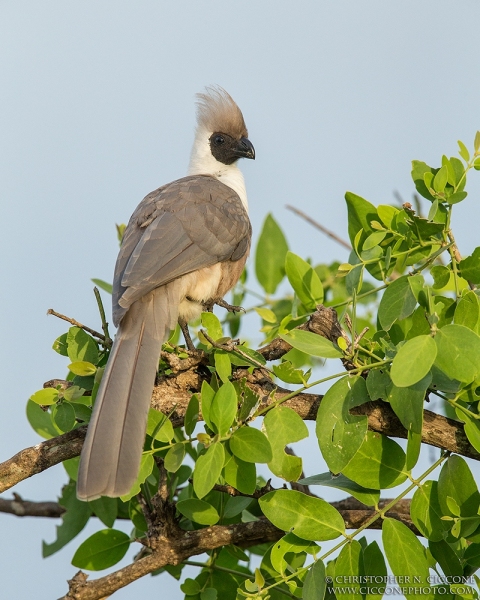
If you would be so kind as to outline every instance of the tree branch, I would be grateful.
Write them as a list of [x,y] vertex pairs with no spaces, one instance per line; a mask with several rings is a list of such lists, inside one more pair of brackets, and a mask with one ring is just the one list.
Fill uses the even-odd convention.
[[[263,517],[254,522],[233,524],[228,526],[218,525],[194,531],[184,531],[177,528],[177,535],[167,537],[160,535],[156,538],[152,553],[113,573],[95,580],[87,581],[87,576],[80,571],[69,582],[69,592],[59,600],[100,600],[146,575],[167,565],[176,565],[193,556],[232,544],[245,548],[261,543],[277,541],[286,533],[273,526],[267,519]],[[363,525],[375,514],[374,510],[366,508],[352,497],[350,504],[345,504],[345,501],[338,502],[339,511],[345,522],[347,529],[357,529]],[[420,536],[408,514],[402,511],[403,505],[401,509],[388,512],[387,516],[399,520]],[[370,528],[381,529],[383,520],[379,518]],[[341,508],[342,503],[350,508]]]
[[[200,391],[203,380],[208,376],[202,366],[207,360],[205,353],[195,352],[184,360],[172,353],[162,352],[162,358],[168,362],[173,374],[159,377],[153,391],[151,406],[169,415],[174,427],[182,427],[186,410],[192,394]],[[80,454],[87,427],[80,427],[72,431],[21,451],[10,459],[0,464],[0,493],[12,487],[19,482],[50,467]],[[480,454],[470,444],[465,434],[463,424],[425,409],[421,442],[480,461]],[[407,432],[389,405],[379,400],[356,407],[351,413],[367,416],[369,429],[392,437],[407,438]],[[246,381],[246,385],[259,396],[262,408],[292,392],[275,384],[263,369],[257,369],[250,373],[247,369],[238,367],[233,374],[233,379]],[[339,324],[334,310],[319,306],[307,322],[300,326],[332,340],[347,336]],[[315,420],[322,395],[302,393],[284,403],[305,420]],[[278,359],[291,349],[290,345],[279,338],[258,351],[268,360]]]
[[[22,480],[41,472],[63,461],[80,454],[87,427],[81,427],[75,430],[21,451],[10,459],[0,464],[0,492],[6,491]],[[183,425],[184,416],[192,393],[200,391],[203,376],[194,367],[170,377],[163,377],[155,387],[152,396],[152,407],[166,414],[171,413],[171,420],[174,427]],[[425,409],[422,436],[422,443],[444,449],[480,461],[480,455],[470,444],[464,432],[463,424]],[[381,400],[367,403],[353,409],[352,413],[367,416],[369,429],[388,436],[407,439],[407,432],[389,405]],[[235,373],[235,379],[239,380],[244,378],[249,388],[259,395],[264,407],[292,392],[276,385],[259,368],[250,374],[248,370],[239,368]],[[322,395],[302,393],[283,404],[290,407],[305,420],[315,420]],[[275,394],[271,398],[270,393],[275,390]]]
[[305,220],[326,235],[341,245],[348,250],[351,251],[352,249],[351,245],[336,234],[325,227],[312,218],[308,215],[302,211],[292,206],[287,204],[286,207],[289,210],[293,212]]
[[65,508],[60,505],[59,503],[50,501],[42,502],[35,502],[24,500],[17,494],[14,494],[14,498],[10,500],[4,498],[0,498],[0,512],[11,514],[20,517],[32,516],[36,517],[59,518],[65,512]]
[[6,491],[17,483],[45,470],[55,465],[80,454],[87,428],[84,426],[69,432],[40,443],[35,446],[24,449],[19,452],[8,460],[0,464],[0,492]]

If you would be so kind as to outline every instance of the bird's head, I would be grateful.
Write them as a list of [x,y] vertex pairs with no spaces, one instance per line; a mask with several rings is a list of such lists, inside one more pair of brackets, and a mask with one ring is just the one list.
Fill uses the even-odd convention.
[[238,106],[227,92],[219,86],[206,87],[206,92],[197,94],[197,126],[192,155],[190,173],[208,173],[223,170],[224,166],[234,165],[239,158],[255,159],[255,150],[252,143],[248,138],[248,133],[242,113]]

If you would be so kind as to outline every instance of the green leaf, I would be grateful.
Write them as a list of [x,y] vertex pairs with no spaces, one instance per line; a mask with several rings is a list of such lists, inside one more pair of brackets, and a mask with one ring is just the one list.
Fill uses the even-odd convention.
[[141,506],[139,503],[138,499],[134,497],[130,501],[128,505],[128,515],[136,529],[143,532],[148,532],[148,526]]
[[406,458],[405,454],[399,445],[388,437],[367,430],[366,437],[359,450],[343,470],[343,474],[363,487],[375,489],[384,489],[394,487],[404,482],[408,474],[404,471]]
[[76,421],[75,411],[73,407],[69,402],[63,401],[62,403],[53,407],[52,414],[53,419],[57,427],[63,432],[67,432],[73,429]]
[[377,208],[377,212],[379,217],[383,223],[386,227],[391,228],[392,222],[394,217],[399,211],[398,209],[390,205],[379,205]]
[[128,502],[131,498],[139,493],[141,489],[141,484],[143,484],[147,478],[152,472],[155,465],[154,460],[151,454],[143,454],[140,465],[139,473],[136,481],[133,485],[129,493],[125,495],[121,496],[122,502]]
[[433,178],[435,171],[425,163],[421,161],[414,160],[412,163],[412,168],[411,175],[417,190],[421,195],[431,201],[435,200],[425,183],[425,174],[431,174],[433,180]]
[[378,311],[378,317],[381,325],[384,330],[388,331],[395,321],[403,319],[412,314],[416,306],[417,302],[410,284],[410,276],[402,276],[392,282],[385,291],[381,300]]
[[445,576],[450,577],[459,577],[463,576],[463,569],[460,560],[458,556],[450,544],[448,544],[444,539],[436,542],[430,541],[429,544],[429,549],[433,556],[441,567]]
[[63,465],[70,479],[77,482],[78,476],[78,470],[79,466],[80,458],[79,456],[63,461]]
[[302,596],[303,600],[323,600],[325,594],[326,588],[325,565],[319,558],[312,566],[307,573],[304,583]]
[[90,280],[97,286],[108,293],[112,294],[113,288],[112,284],[106,282],[100,279],[94,278]]
[[348,232],[351,243],[354,245],[354,241],[357,234],[360,230],[363,230],[361,239],[361,243],[363,243],[368,235],[374,231],[369,223],[373,220],[378,219],[376,208],[371,203],[359,196],[348,191],[345,196],[348,212]]
[[266,218],[259,238],[255,255],[255,269],[257,278],[267,294],[273,294],[285,275],[284,267],[286,254],[288,250],[288,245],[283,233],[270,213]]
[[[364,566],[364,574],[366,578],[371,577],[370,582],[386,581],[387,574],[387,570],[383,553],[380,549],[378,544],[375,540],[365,548],[363,552]],[[368,592],[365,597],[365,600],[381,600],[383,594],[379,593],[382,587],[369,584],[368,587]],[[367,578],[366,581],[370,581]]]
[[364,252],[372,249],[378,246],[383,240],[388,233],[385,231],[375,231],[367,237],[363,244],[362,251]]
[[458,140],[459,152],[460,156],[468,163],[470,159],[470,155],[468,150],[464,143],[462,141]]
[[297,554],[310,551],[311,554],[319,550],[316,544],[298,537],[292,533],[289,533],[273,544],[270,555],[270,560],[273,568],[279,573],[283,575],[287,567],[287,562],[285,559],[285,555],[290,553]]
[[275,526],[284,531],[291,531],[300,538],[313,541],[318,540],[329,540],[334,539],[345,533],[345,524],[339,512],[328,503],[321,499],[312,497],[297,491],[281,489],[267,494],[259,499],[260,508],[264,514]]
[[471,445],[480,453],[480,424],[479,420],[473,417],[458,410],[456,415],[465,423],[464,426],[465,433]]
[[327,358],[339,358],[343,356],[341,350],[328,340],[319,335],[310,332],[297,329],[295,329],[285,334],[281,334],[279,337],[295,348],[312,356],[317,356]]
[[199,418],[199,402],[197,394],[193,394],[190,400],[185,414],[184,423],[184,427],[186,435],[189,436],[193,433]]
[[326,473],[320,474],[301,479],[300,479],[298,483],[309,486],[320,485],[342,490],[346,492],[367,506],[374,506],[378,503],[380,496],[379,490],[365,488],[351,480],[342,474],[338,475],[334,475],[330,472]]
[[201,591],[200,596],[200,600],[217,600],[217,589],[215,588],[208,587]]
[[223,515],[224,519],[230,519],[240,514],[252,503],[252,499],[247,497],[238,496],[234,497],[230,497],[227,501]]
[[363,285],[364,265],[362,264],[358,264],[350,270],[346,277],[345,282],[347,293],[352,296],[356,293],[359,293]]
[[395,386],[403,388],[411,386],[421,381],[429,372],[435,360],[437,353],[437,347],[433,338],[428,335],[420,335],[409,340],[401,346],[392,363],[390,375]]
[[431,381],[431,376],[428,375],[415,384],[407,387],[397,387],[392,383],[388,389],[387,399],[390,403],[395,413],[399,418],[403,425],[408,431],[412,431],[419,434],[422,432],[423,420],[423,407],[426,391]]
[[272,473],[282,478],[287,481],[296,481],[300,476],[302,472],[302,458],[285,453],[285,446],[308,437],[308,429],[301,417],[292,409],[284,406],[283,406],[280,406],[268,412],[264,420],[264,426],[272,449],[273,457],[268,466]]
[[[353,540],[344,546],[336,560],[335,567],[335,587],[343,588],[339,595],[342,599],[349,600],[355,600],[363,595],[360,592],[360,577],[364,574],[362,545],[357,541]],[[342,586],[338,581],[343,581],[345,577],[349,583],[348,587]]]
[[260,431],[252,427],[243,426],[235,431],[230,440],[230,448],[233,454],[245,462],[257,463],[269,463],[273,457],[272,449],[269,441],[265,435]]
[[45,388],[36,392],[30,397],[30,401],[40,405],[46,406],[55,404],[58,400],[59,395],[57,389],[53,388]]
[[[429,578],[429,567],[424,552],[423,547],[415,535],[406,525],[392,518],[385,518],[383,522],[382,533],[382,538],[387,558],[393,573],[397,577],[409,575],[417,577],[415,587],[429,587],[428,576]],[[414,587],[412,592],[405,594],[406,600],[414,600],[418,598]],[[432,598],[432,594],[422,594],[422,598],[428,600]],[[408,592],[408,586],[405,590]]]
[[460,261],[458,265],[460,274],[464,279],[471,283],[476,284],[480,284],[480,247],[477,247],[472,254],[473,255],[467,257]]
[[81,376],[87,376],[94,375],[97,369],[92,363],[85,361],[77,361],[67,365],[69,370],[76,375]]
[[433,267],[432,267],[430,271],[432,276],[434,280],[433,288],[437,290],[444,288],[448,283],[450,279],[451,271],[450,269],[442,265],[438,265]]
[[277,322],[277,318],[274,312],[270,309],[269,308],[255,307],[254,309],[261,318],[268,323],[270,323],[274,324]]
[[385,400],[388,394],[387,389],[391,385],[391,380],[387,370],[380,368],[370,369],[367,376],[366,384],[369,395],[372,401],[380,399]]
[[476,543],[472,543],[466,549],[463,557],[467,564],[471,566],[476,568],[480,568],[480,544]]
[[224,469],[224,478],[227,483],[244,494],[253,494],[256,488],[256,468],[255,463],[246,462],[235,456],[228,453]]
[[55,427],[52,422],[51,415],[49,412],[45,412],[38,404],[29,400],[26,406],[26,414],[29,422],[34,431],[44,438],[49,439],[58,435],[59,431]]
[[153,438],[166,443],[170,443],[174,436],[174,431],[171,422],[165,414],[155,409],[150,408],[148,413],[147,428],[147,434]]
[[118,512],[118,503],[116,498],[111,498],[105,496],[89,502],[92,511],[107,527],[111,528],[116,520]]
[[170,472],[174,473],[179,469],[182,464],[183,460],[185,456],[185,444],[181,443],[176,443],[169,449],[165,457],[164,462],[165,469]]
[[449,377],[467,383],[471,383],[480,372],[480,337],[475,333],[463,325],[456,325],[454,324],[445,326],[436,333],[435,340],[437,347],[437,354],[435,365]]
[[361,446],[367,432],[368,422],[367,417],[352,415],[349,411],[354,407],[370,401],[366,387],[365,380],[359,376],[352,377],[346,376],[335,383],[327,392],[323,398],[317,413],[316,424],[316,434],[322,454],[330,470],[334,473],[339,473],[345,468]]
[[200,593],[201,589],[200,585],[195,579],[188,578],[179,586],[186,596],[194,596]]
[[210,416],[211,405],[215,396],[215,392],[211,386],[205,381],[203,380],[201,390],[201,409],[203,418],[208,427],[214,432],[214,427],[211,421]]
[[480,147],[480,131],[477,131],[474,140],[474,151],[477,153],[479,151]]
[[448,177],[448,171],[446,166],[442,166],[437,172],[433,180],[433,187],[437,193],[442,193],[444,192]]
[[199,456],[195,465],[193,482],[193,486],[195,493],[199,498],[203,498],[213,487],[217,482],[223,468],[225,456],[222,443],[213,443],[207,450],[205,454]]
[[454,323],[457,325],[462,325],[474,331],[478,334],[479,333],[480,317],[480,301],[477,295],[472,291],[466,292],[459,301],[454,313]]
[[203,327],[207,330],[207,335],[215,341],[223,337],[223,333],[221,324],[217,316],[210,312],[203,312],[201,315],[201,319]]
[[121,531],[112,529],[107,529],[96,532],[81,544],[75,553],[72,559],[72,564],[79,568],[97,571],[111,567],[122,559],[128,550],[131,542],[130,537],[125,533]]
[[407,471],[411,471],[418,461],[420,454],[422,442],[422,434],[416,432],[412,429],[407,432],[406,466],[405,466]]
[[316,305],[323,303],[323,286],[317,274],[309,264],[297,255],[289,251],[286,255],[285,270],[290,283],[298,297],[307,309],[315,310]]
[[226,381],[219,389],[216,393],[210,407],[210,420],[216,433],[223,435],[229,430],[234,421],[237,410],[237,395],[234,386],[230,381]]
[[214,506],[202,500],[192,498],[190,499],[178,501],[176,505],[177,510],[184,516],[192,521],[201,525],[213,525],[217,523],[220,518],[218,513]]
[[444,532],[450,528],[448,522],[442,521],[441,518],[443,514],[438,499],[438,485],[436,481],[427,481],[417,489],[412,499],[410,511],[413,522],[425,538],[434,541],[438,541],[444,538]]
[[66,512],[62,514],[62,524],[56,527],[57,538],[55,542],[49,544],[43,541],[42,546],[42,554],[44,558],[50,556],[62,548],[82,531],[91,516],[91,509],[88,503],[78,500],[76,496],[76,482],[71,482],[62,488],[62,496],[59,500],[59,504],[65,508]]
[[65,333],[58,337],[54,342],[51,348],[61,355],[66,356],[68,356],[67,347],[68,349],[67,342],[67,333]]
[[467,192],[461,191],[452,194],[446,198],[448,204],[455,204],[463,201],[467,196]]
[[278,378],[287,383],[301,384],[308,380],[310,372],[305,373],[300,369],[295,369],[293,365],[290,361],[284,361],[277,365],[272,365],[273,371]]
[[480,504],[480,495],[478,491],[477,486],[470,470],[465,460],[457,455],[454,455],[449,457],[442,467],[438,481],[438,498],[443,514],[448,515],[453,515],[450,509],[447,500],[448,497],[454,499],[460,508],[460,513],[462,517],[469,517],[477,515]]
[[93,364],[97,364],[99,359],[98,347],[93,337],[78,327],[71,327],[68,332],[67,336],[68,356],[72,362],[85,361]]

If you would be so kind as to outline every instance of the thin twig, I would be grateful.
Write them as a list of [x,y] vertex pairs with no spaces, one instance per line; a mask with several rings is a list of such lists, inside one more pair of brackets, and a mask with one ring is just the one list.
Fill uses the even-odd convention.
[[287,204],[286,208],[290,210],[305,220],[318,229],[323,233],[329,237],[334,240],[348,250],[352,250],[352,246],[347,242],[341,238],[336,234],[328,229],[300,210],[292,206]]
[[207,334],[205,330],[201,329],[200,331],[207,341],[215,348],[229,352],[237,353],[238,354],[247,361],[251,363],[259,368],[264,369],[272,374],[274,373],[269,369],[265,365],[253,358],[251,356],[239,349],[239,340],[232,340],[228,342],[219,343],[214,340]]
[[[454,255],[455,259],[455,260],[459,264],[462,259],[461,255],[456,244],[455,239],[453,235],[453,233],[451,229],[449,229],[447,233],[449,241],[453,244],[452,247],[452,251]],[[467,280],[467,282],[471,290],[475,290],[477,288],[474,284]]]
[[66,316],[57,312],[52,309],[47,310],[47,315],[52,315],[63,320],[68,322],[74,326],[78,327],[89,333],[93,336],[104,342],[106,342],[104,335],[84,325],[72,318]]
[[104,338],[105,346],[110,347],[112,346],[112,340],[109,334],[108,325],[106,318],[103,304],[100,293],[96,285],[93,290],[95,295],[100,315],[102,324],[102,328],[104,333]]

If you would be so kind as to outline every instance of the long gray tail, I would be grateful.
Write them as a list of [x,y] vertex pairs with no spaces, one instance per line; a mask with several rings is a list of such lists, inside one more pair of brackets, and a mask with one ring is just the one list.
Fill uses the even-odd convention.
[[133,304],[122,320],[99,388],[81,457],[77,485],[77,497],[83,500],[92,500],[102,496],[117,497],[128,493],[137,478],[144,444],[147,417],[162,344],[176,324],[178,314],[179,296],[176,281],[154,290]]

